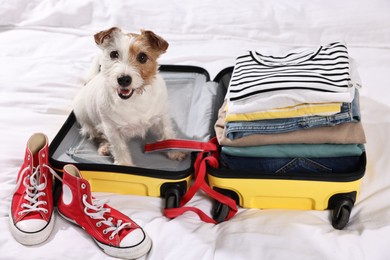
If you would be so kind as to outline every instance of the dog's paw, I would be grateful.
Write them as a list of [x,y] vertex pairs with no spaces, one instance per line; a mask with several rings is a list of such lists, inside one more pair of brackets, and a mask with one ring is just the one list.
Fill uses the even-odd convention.
[[111,155],[109,143],[107,142],[102,142],[104,143],[100,143],[98,150],[98,154],[102,156],[109,156]]
[[173,160],[180,161],[186,158],[188,154],[187,152],[174,151],[171,151],[167,152],[167,155],[169,159]]

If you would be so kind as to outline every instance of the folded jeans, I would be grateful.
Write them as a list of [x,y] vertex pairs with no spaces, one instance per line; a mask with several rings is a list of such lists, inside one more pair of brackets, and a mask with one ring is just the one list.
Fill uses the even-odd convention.
[[220,157],[221,164],[225,167],[234,170],[249,171],[253,171],[266,174],[274,173],[275,174],[300,173],[311,173],[316,174],[335,173],[347,173],[357,171],[359,167],[360,156],[333,157],[325,158],[272,158],[250,157],[233,156],[222,153],[221,152]]
[[343,103],[341,107],[341,112],[330,116],[310,116],[291,118],[274,119],[250,121],[244,121],[226,122],[226,135],[229,139],[234,140],[246,136],[256,134],[266,134],[285,133],[304,129],[308,129],[317,127],[332,126],[338,125],[343,123],[356,122],[360,122],[359,93],[355,90],[355,97],[352,103]]

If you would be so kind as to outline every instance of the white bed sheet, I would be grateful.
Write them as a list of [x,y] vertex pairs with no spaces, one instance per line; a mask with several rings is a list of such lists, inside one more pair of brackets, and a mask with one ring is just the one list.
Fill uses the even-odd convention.
[[[152,250],[144,259],[332,259],[390,259],[390,120],[390,2],[386,0],[359,1],[309,1],[299,0],[217,1],[197,0],[185,1],[124,1],[94,0],[78,1],[0,0],[0,239],[0,259],[109,259],[82,230],[57,217],[54,230],[47,242],[29,247],[18,244],[10,234],[8,226],[8,213],[17,173],[21,164],[27,139],[33,132],[45,132],[52,141],[72,109],[72,100],[80,88],[83,75],[97,51],[92,37],[94,33],[112,26],[119,26],[128,31],[137,31],[141,28],[150,29],[168,40],[170,47],[160,60],[161,64],[197,65],[207,69],[213,78],[221,69],[233,65],[236,56],[248,49],[262,49],[271,53],[302,46],[312,46],[341,39],[349,45],[350,54],[357,62],[363,86],[361,90],[361,111],[367,138],[368,163],[359,198],[352,212],[349,224],[344,230],[335,230],[330,226],[330,211],[311,211],[240,209],[237,215],[227,222],[217,225],[203,223],[191,212],[171,221],[162,215],[163,202],[160,198],[113,194],[96,194],[97,198],[110,198],[110,204],[128,215],[142,225],[153,240]],[[212,202],[199,193],[191,203],[207,211],[211,209]]]

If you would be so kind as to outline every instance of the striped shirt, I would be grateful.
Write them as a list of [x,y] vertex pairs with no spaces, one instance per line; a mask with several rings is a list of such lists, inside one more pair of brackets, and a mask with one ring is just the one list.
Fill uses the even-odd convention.
[[262,109],[269,109],[296,105],[302,103],[341,102],[351,102],[353,98],[354,93],[350,77],[349,59],[347,48],[344,44],[337,42],[325,46],[321,46],[315,50],[309,50],[298,52],[291,52],[284,56],[280,57],[265,55],[255,51],[250,51],[246,54],[238,57],[234,69],[230,83],[227,96],[228,102],[228,112],[232,107],[253,102],[261,102],[269,99],[273,99],[278,96],[282,96],[282,101],[288,98],[293,99],[284,105],[283,102],[277,102],[269,107],[266,106]]

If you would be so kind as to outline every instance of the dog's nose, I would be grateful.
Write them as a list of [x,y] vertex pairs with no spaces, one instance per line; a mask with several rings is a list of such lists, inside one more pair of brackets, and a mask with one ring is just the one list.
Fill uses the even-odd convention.
[[126,87],[130,85],[132,81],[132,78],[130,76],[126,75],[124,76],[122,76],[117,79],[118,84],[123,87]]

